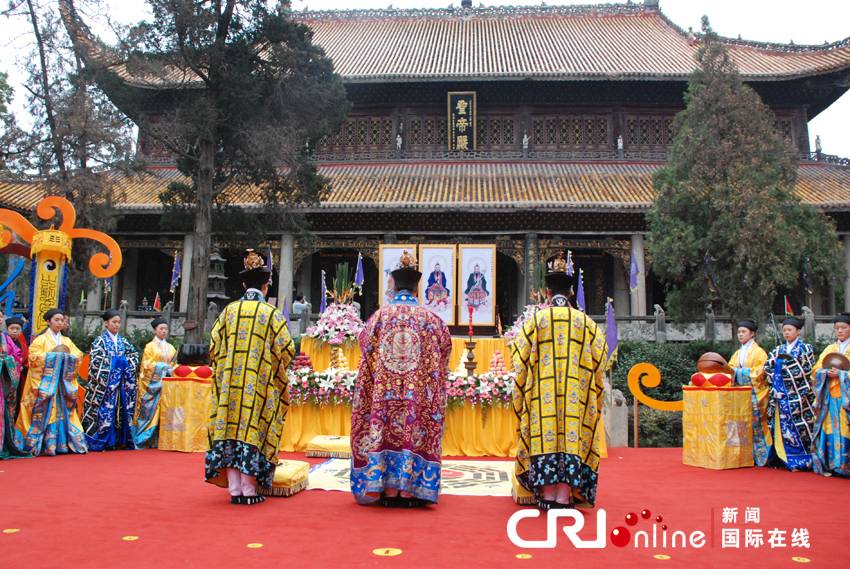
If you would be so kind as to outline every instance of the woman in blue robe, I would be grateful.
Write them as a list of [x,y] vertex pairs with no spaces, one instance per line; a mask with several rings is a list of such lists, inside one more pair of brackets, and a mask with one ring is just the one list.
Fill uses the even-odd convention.
[[86,388],[85,407],[82,421],[89,450],[94,451],[118,448],[135,448],[132,433],[137,391],[136,378],[139,361],[138,351],[127,339],[118,334],[121,324],[121,316],[117,310],[111,309],[104,313],[103,318],[105,325],[104,332],[91,343],[89,378]]
[[815,420],[814,403],[814,393],[809,379],[815,360],[812,346],[803,342],[800,337],[804,321],[793,316],[784,319],[782,329],[785,342],[772,349],[764,368],[770,390],[767,411],[767,418],[773,442],[769,452],[769,464],[782,465],[792,471],[812,469],[811,447]]

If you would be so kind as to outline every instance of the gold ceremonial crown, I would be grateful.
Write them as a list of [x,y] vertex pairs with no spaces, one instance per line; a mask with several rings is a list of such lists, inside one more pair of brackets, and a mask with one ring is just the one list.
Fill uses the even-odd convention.
[[406,250],[404,250],[401,256],[397,269],[411,269],[418,270],[418,262],[415,256],[411,254]]
[[567,261],[563,252],[557,254],[556,258],[548,263],[548,268],[550,273],[567,273]]
[[250,249],[246,249],[246,255],[244,259],[244,267],[246,271],[265,267],[264,266],[264,260],[254,249]]

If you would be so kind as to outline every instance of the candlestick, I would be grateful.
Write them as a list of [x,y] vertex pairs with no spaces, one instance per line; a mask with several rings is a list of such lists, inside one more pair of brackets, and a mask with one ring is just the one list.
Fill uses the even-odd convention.
[[473,306],[470,304],[468,304],[469,320],[469,335],[470,341],[472,341],[473,335]]

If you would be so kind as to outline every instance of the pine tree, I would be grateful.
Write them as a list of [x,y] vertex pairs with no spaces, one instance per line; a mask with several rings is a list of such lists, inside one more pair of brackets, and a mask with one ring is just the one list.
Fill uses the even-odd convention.
[[[178,169],[191,181],[190,188],[171,187],[162,198],[171,205],[186,207],[193,213],[193,250],[189,288],[188,320],[198,325],[187,333],[187,342],[200,342],[206,314],[207,278],[215,205],[227,201],[227,191],[238,185],[257,188],[269,208],[276,205],[278,214],[285,214],[287,205],[316,202],[328,188],[327,180],[318,174],[308,151],[319,139],[336,131],[349,107],[343,85],[322,49],[312,43],[312,30],[291,19],[286,3],[271,11],[264,0],[223,0],[209,3],[192,0],[148,0],[154,18],[131,28],[121,57],[131,71],[143,74],[164,86],[152,109],[150,90],[133,90],[116,74],[115,59],[98,60],[82,45],[78,51],[108,96],[135,120],[142,132],[157,140],[175,155]],[[60,0],[66,25],[74,36],[88,33],[77,17],[72,0]],[[111,51],[101,44],[100,53]],[[225,234],[231,228],[218,227]]]
[[725,47],[703,17],[702,45],[697,54],[698,67],[691,76],[685,97],[686,107],[674,120],[675,135],[669,163],[653,176],[657,198],[648,216],[650,253],[653,259],[653,270],[666,285],[668,309],[673,318],[683,320],[699,317],[707,304],[720,301],[722,310],[736,318],[744,316],[759,319],[767,314],[779,289],[794,287],[799,281],[805,258],[809,259],[812,280],[822,283],[839,278],[842,272],[838,238],[833,221],[802,202],[794,192],[798,156],[775,129],[775,117],[753,89],[743,83]]

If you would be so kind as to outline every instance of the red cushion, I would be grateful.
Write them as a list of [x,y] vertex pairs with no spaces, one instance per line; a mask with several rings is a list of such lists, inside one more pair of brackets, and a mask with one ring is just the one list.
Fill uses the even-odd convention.
[[210,367],[206,365],[202,365],[194,369],[194,372],[197,377],[205,379],[211,377],[212,371]]
[[178,365],[173,371],[173,375],[176,377],[186,377],[192,373],[192,368],[188,366],[184,365]]
[[731,377],[727,374],[716,373],[710,376],[707,380],[713,385],[719,387],[723,386],[731,382]]
[[706,378],[704,374],[700,372],[696,372],[691,377],[691,383],[696,386],[702,386],[706,383]]

